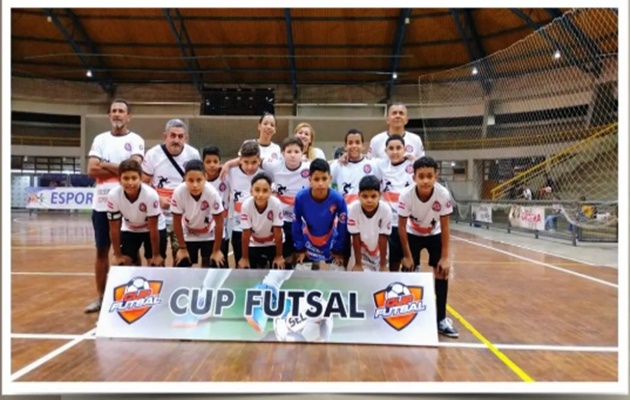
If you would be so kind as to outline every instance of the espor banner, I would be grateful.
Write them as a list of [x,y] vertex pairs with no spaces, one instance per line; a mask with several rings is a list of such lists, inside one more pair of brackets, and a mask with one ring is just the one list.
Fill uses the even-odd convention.
[[65,209],[69,210],[80,209],[91,209],[94,195],[94,188],[86,187],[77,188],[71,187],[33,187],[28,189],[26,209]]
[[215,341],[326,342],[395,345],[437,346],[438,342],[433,277],[432,273],[396,273],[316,271],[125,267],[112,267],[109,273],[107,286],[95,336],[105,338],[175,339]]

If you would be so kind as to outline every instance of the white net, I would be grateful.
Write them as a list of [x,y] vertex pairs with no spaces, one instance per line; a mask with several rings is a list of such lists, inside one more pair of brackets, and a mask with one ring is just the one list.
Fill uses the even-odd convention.
[[[527,202],[531,191],[531,204],[560,203],[569,223],[587,228],[599,228],[616,224],[617,179],[618,173],[617,86],[618,16],[612,9],[580,9],[571,11],[506,49],[460,68],[424,76],[419,79],[419,97],[423,121],[422,135],[429,154],[434,153],[441,159],[447,158],[450,150],[470,150],[468,182],[478,199],[489,199],[497,209],[512,209],[512,201]],[[583,206],[595,206],[595,216],[584,217]],[[460,207],[460,214],[468,213],[468,207]]]

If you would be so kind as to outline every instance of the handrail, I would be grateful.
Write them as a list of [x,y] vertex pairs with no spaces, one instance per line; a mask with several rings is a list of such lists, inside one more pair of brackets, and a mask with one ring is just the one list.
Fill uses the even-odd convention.
[[42,143],[46,143],[50,146],[52,146],[56,143],[62,143],[76,146],[80,146],[80,138],[66,137],[43,137],[11,135],[11,140],[12,144],[26,145],[30,144],[35,145]]
[[578,147],[608,133],[610,131],[617,126],[617,122],[615,122],[601,129],[601,130],[582,140],[569,146],[546,160],[516,175],[510,179],[500,184],[491,190],[492,198],[496,199],[496,193],[505,187],[522,178],[527,175],[530,175],[534,172],[565,156],[565,155],[574,151]]

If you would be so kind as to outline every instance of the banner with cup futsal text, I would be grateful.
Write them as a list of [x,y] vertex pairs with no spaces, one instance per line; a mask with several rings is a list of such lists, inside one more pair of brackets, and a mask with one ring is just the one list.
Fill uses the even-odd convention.
[[433,277],[431,273],[395,273],[316,271],[127,267],[112,267],[109,273],[107,286],[98,322],[96,336],[104,338],[177,339],[212,341],[249,341],[349,343],[397,345],[436,346],[438,342]]

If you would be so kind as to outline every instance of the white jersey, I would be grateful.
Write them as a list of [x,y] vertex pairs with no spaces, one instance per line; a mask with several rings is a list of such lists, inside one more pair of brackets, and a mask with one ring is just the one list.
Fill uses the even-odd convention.
[[[262,145],[256,140],[247,140],[244,142],[253,141],[257,143],[260,149],[260,157],[262,161],[272,161],[277,160],[282,158],[282,152],[280,146],[272,142],[268,145]],[[240,157],[240,150],[238,154]]]
[[[368,151],[368,157],[373,158],[387,159],[388,157],[386,153],[386,142],[389,136],[387,130],[376,135],[371,139]],[[423,144],[419,135],[405,131],[403,137],[405,144],[405,152],[412,155],[417,159],[425,155]]]
[[[170,161],[161,145],[157,145],[147,151],[142,165],[143,171],[146,175],[151,176],[151,184],[157,191],[160,196],[170,199],[174,191],[184,180],[183,176],[179,173]],[[199,151],[186,143],[181,153],[173,158],[180,167],[183,173],[186,162],[195,159],[200,159]],[[172,218],[168,209],[162,210],[167,219],[167,223],[171,224]]]
[[172,196],[170,205],[172,214],[182,214],[182,224],[185,242],[211,241],[215,239],[215,225],[213,216],[223,213],[224,210],[219,193],[216,190],[210,183],[206,183],[200,196],[197,200],[191,195],[187,188],[185,183],[181,183],[174,191]]
[[389,159],[381,159],[378,165],[382,180],[381,184],[382,200],[388,204],[392,212],[392,227],[398,227],[398,208],[399,198],[404,189],[410,186],[414,185],[414,180],[413,161],[409,160],[405,160],[401,163],[397,165],[393,165]]
[[358,161],[348,161],[346,165],[340,164],[337,159],[331,165],[332,184],[336,186],[336,190],[340,192],[348,205],[358,199],[359,188],[359,184],[362,178],[367,175],[375,175],[379,180],[381,179],[380,172],[378,168],[378,160],[370,160],[364,157]]
[[[115,164],[119,164],[135,155],[144,156],[144,140],[137,134],[131,131],[123,135],[114,135],[109,131],[100,134],[95,137],[91,148],[87,157],[96,157],[102,162],[106,162]],[[107,213],[108,209],[107,203],[109,191],[119,184],[119,177],[115,176],[107,179],[96,179],[95,192],[93,200],[93,210]]]
[[[314,157],[313,160],[316,159],[320,159],[327,160],[324,152],[319,148],[312,148]],[[307,152],[305,152],[303,156],[304,161],[309,161]]]
[[125,231],[137,233],[149,232],[148,221],[149,217],[158,217],[158,230],[162,230],[166,228],[165,219],[159,206],[159,197],[157,192],[148,185],[141,183],[140,190],[138,198],[132,202],[126,196],[122,186],[118,186],[109,191],[108,196],[107,207],[108,217],[111,219],[122,219],[121,231]]
[[[278,227],[282,228],[284,223],[282,216],[282,204],[276,197],[270,196],[267,206],[263,212],[258,211],[255,204],[254,198],[250,197],[243,202],[241,217],[241,227],[243,230],[250,229],[252,230],[249,243],[250,247],[260,247],[275,246],[273,227]],[[282,240],[284,243],[284,233],[282,233]]]
[[[378,208],[373,216],[368,218],[362,209],[361,203],[357,201],[348,206],[348,234],[358,234],[361,241],[361,257],[364,270],[378,271],[380,268],[380,256],[379,241],[380,235],[390,235],[392,230],[392,213],[390,208],[386,202],[379,201]],[[355,261],[354,247],[351,247],[351,254],[348,265],[350,268],[354,267]],[[352,240],[349,245],[352,246]]]
[[448,190],[443,186],[438,183],[435,183],[432,195],[426,202],[421,201],[418,196],[415,184],[405,189],[401,195],[398,207],[398,215],[404,217],[408,217],[407,222],[407,232],[417,236],[429,236],[436,235],[441,233],[440,217],[450,215],[453,211],[452,202]]
[[[229,197],[230,193],[229,191],[229,187],[226,181],[221,179],[218,177],[212,181],[208,181],[217,191],[221,199],[224,210],[229,210]],[[224,220],[224,231],[223,238],[224,240],[228,238],[228,230],[229,232],[227,217]]]
[[267,162],[263,163],[263,170],[272,175],[274,188],[273,189],[278,199],[281,201],[283,210],[283,220],[287,222],[292,222],[293,209],[296,195],[299,191],[310,186],[309,181],[309,172],[310,162],[301,162],[300,166],[294,170],[290,170],[282,159],[274,162]]
[[262,171],[260,168],[251,175],[246,175],[243,171],[240,166],[239,167],[231,168],[228,173],[227,180],[230,192],[230,201],[233,206],[232,226],[232,230],[238,232],[243,232],[240,225],[241,219],[241,210],[243,202],[248,198],[251,197],[251,181],[256,174]]

